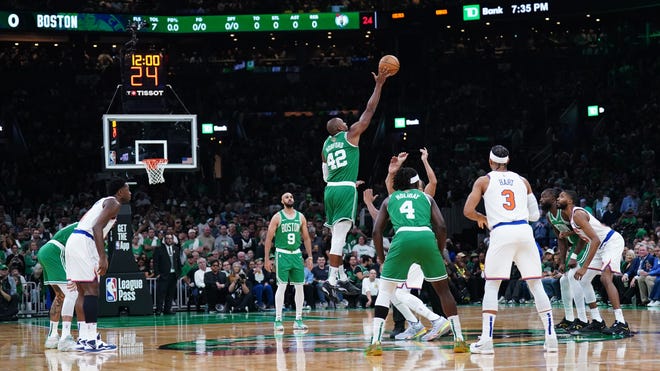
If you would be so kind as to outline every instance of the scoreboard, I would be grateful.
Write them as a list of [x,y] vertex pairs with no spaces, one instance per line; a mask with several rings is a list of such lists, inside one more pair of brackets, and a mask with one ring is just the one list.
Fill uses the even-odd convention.
[[51,13],[0,11],[0,31],[4,30],[25,32],[48,31],[111,32],[127,32],[129,23],[144,22],[148,25],[139,31],[149,33],[182,34],[209,33],[260,32],[287,31],[332,31],[366,29],[375,29],[375,12],[299,13],[265,14],[215,15],[172,16],[87,13]]

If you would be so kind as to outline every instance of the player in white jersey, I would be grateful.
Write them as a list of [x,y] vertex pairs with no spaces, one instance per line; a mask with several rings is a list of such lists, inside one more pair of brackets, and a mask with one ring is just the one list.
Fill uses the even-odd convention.
[[[557,352],[558,348],[550,302],[541,282],[542,268],[532,229],[528,222],[539,220],[540,214],[537,201],[527,180],[514,172],[508,171],[509,153],[505,147],[496,144],[490,151],[489,164],[492,171],[476,180],[464,206],[464,214],[467,218],[477,222],[479,227],[490,229],[490,243],[486,255],[484,271],[486,281],[482,309],[482,330],[481,339],[476,343],[470,345],[471,353],[493,354],[493,327],[498,308],[497,294],[502,280],[509,279],[512,262],[516,263],[535,300],[535,305],[541,319],[545,335],[544,349],[549,352]],[[485,215],[475,210],[483,196],[486,211]]]
[[105,344],[97,333],[99,282],[99,276],[104,276],[108,268],[108,260],[105,250],[105,238],[115,222],[120,209],[121,205],[130,201],[131,195],[128,184],[122,178],[112,178],[108,183],[108,192],[111,196],[98,200],[83,216],[78,225],[67,241],[65,250],[67,279],[75,283],[78,291],[77,307],[82,306],[85,318],[85,323],[79,331],[81,341],[79,345],[84,351],[91,352],[111,351],[116,350],[116,345]]
[[558,204],[565,219],[570,218],[572,228],[582,239],[589,242],[590,248],[584,263],[575,273],[575,277],[583,286],[589,284],[596,275],[600,274],[602,283],[606,290],[615,315],[615,321],[612,327],[602,330],[604,334],[632,336],[630,329],[624,318],[617,290],[613,283],[613,273],[619,273],[621,258],[625,243],[623,237],[618,233],[602,223],[592,216],[583,208],[574,205],[579,199],[575,191],[565,190],[559,194]]

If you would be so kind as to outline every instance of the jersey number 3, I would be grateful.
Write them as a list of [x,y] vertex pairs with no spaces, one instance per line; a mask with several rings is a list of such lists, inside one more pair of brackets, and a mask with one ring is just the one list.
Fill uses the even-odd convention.
[[501,192],[502,197],[503,195],[505,199],[505,201],[502,205],[505,210],[510,210],[508,211],[514,210],[516,205],[515,200],[515,196],[513,191],[509,189],[506,189]]

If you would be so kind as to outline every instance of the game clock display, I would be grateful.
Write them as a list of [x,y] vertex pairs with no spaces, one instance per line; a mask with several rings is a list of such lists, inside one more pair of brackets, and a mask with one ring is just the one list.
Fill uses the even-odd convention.
[[136,53],[126,54],[123,59],[123,63],[122,74],[125,94],[130,97],[162,97],[166,81],[165,59],[164,56],[158,53]]

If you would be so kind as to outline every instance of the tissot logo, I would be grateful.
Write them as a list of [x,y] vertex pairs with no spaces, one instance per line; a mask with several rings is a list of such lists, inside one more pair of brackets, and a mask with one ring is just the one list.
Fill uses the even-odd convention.
[[464,5],[463,8],[463,17],[464,21],[468,21],[479,20],[481,14],[480,9],[480,5],[478,4],[474,4],[476,5]]

